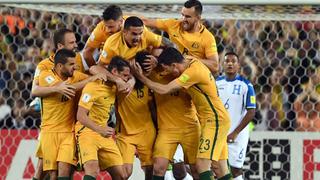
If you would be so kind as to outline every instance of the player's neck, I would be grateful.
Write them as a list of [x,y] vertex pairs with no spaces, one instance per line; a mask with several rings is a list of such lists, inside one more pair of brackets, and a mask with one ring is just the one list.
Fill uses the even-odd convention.
[[233,74],[225,74],[227,80],[234,80],[236,78],[237,74],[237,73]]
[[68,79],[68,77],[64,76],[62,72],[58,69],[55,68],[53,69],[56,74],[57,74],[60,79],[64,81]]
[[189,33],[199,32],[201,27],[200,21],[198,22],[197,22],[191,30],[187,31]]

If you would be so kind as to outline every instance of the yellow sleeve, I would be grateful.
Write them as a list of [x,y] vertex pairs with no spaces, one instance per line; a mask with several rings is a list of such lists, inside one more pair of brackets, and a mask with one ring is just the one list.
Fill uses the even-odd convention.
[[43,64],[41,63],[37,65],[34,75],[34,80],[39,80],[39,76],[42,71],[47,70],[46,66]]
[[96,99],[96,96],[95,91],[93,87],[93,86],[90,85],[92,84],[87,84],[82,91],[82,92],[78,105],[88,110],[90,110],[92,106]]
[[101,26],[102,26],[101,22],[100,22],[93,31],[87,41],[86,46],[93,48],[100,48],[100,45],[105,42],[106,38],[104,32],[102,30]]
[[205,39],[206,40],[205,43],[206,41],[205,48],[205,56],[208,57],[212,56],[218,53],[217,50],[216,42],[214,37],[210,32]]
[[162,37],[152,32],[146,28],[145,29],[145,34],[146,32],[145,37],[146,37],[148,46],[158,47],[160,46],[162,41]]
[[101,53],[100,57],[99,58],[99,63],[100,61],[103,62],[105,64],[109,64],[113,56],[114,58],[115,54],[115,52],[109,47],[112,47],[112,45],[111,41],[107,40],[104,45],[103,50]]
[[156,26],[157,28],[167,32],[168,30],[177,20],[173,19],[157,19],[156,22]]
[[197,74],[197,72],[191,68],[187,68],[175,81],[182,87],[186,89],[187,89],[193,85],[198,83],[200,82],[199,77]]
[[39,86],[45,87],[49,87],[54,85],[58,82],[60,81],[50,72],[52,70],[45,70],[41,72],[39,76]]

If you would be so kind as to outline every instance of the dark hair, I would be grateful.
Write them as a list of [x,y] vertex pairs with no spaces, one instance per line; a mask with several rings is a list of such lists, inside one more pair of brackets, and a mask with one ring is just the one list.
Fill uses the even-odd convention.
[[76,53],[74,51],[66,49],[61,49],[57,51],[54,56],[54,63],[55,65],[59,64],[59,63],[64,65],[65,64],[67,63],[67,59],[71,57],[74,58],[76,57]]
[[225,53],[224,57],[229,56],[227,55],[232,55],[236,56],[238,61],[239,61],[239,57],[235,52],[231,51],[230,51],[226,53]]
[[148,51],[144,50],[141,51],[137,52],[139,53],[136,53],[135,59],[136,63],[137,61],[142,68],[144,72],[145,71],[145,67],[146,68],[144,64],[143,66],[144,61],[147,59],[148,59],[150,58],[146,56],[151,55]]
[[125,67],[129,67],[129,63],[126,60],[120,56],[114,56],[111,60],[109,66],[108,64],[108,69],[107,67],[108,71],[110,71],[111,72],[113,68],[116,68],[118,72],[119,72],[123,71]]
[[199,15],[203,14],[202,13],[202,8],[203,10],[201,2],[197,0],[189,0],[185,2],[184,5],[185,8],[190,8],[194,7],[195,8],[195,12]]
[[131,27],[142,27],[144,25],[142,20],[139,18],[135,16],[130,16],[132,17],[128,17],[125,21],[124,25],[124,29],[129,29]]
[[75,33],[72,30],[68,29],[60,29],[58,30],[54,33],[53,39],[54,43],[55,50],[56,49],[58,49],[58,44],[61,43],[59,44],[64,44],[65,42],[65,34],[70,33]]
[[[135,56],[135,61],[141,66],[143,71],[146,71],[146,66],[144,65],[143,64],[146,59],[148,59],[150,58],[146,56],[149,55],[151,55],[148,51],[144,50],[137,52]],[[136,82],[134,86],[135,89],[141,89],[145,86],[144,85],[140,80],[136,78]]]
[[184,58],[182,54],[176,49],[172,47],[167,47],[169,48],[164,49],[162,53],[160,55],[158,59],[158,63],[160,64],[171,65],[173,63],[179,63],[183,62]]
[[102,15],[103,20],[106,21],[110,20],[114,20],[114,21],[119,19],[122,18],[123,14],[121,8],[119,6],[115,5],[111,5],[107,7],[104,11]]

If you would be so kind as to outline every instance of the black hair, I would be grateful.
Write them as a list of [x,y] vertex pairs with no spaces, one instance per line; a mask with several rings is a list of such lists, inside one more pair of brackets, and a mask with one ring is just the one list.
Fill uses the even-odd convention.
[[[146,72],[146,66],[144,65],[143,64],[146,59],[148,59],[150,58],[146,56],[149,55],[151,55],[148,51],[144,50],[137,52],[135,56],[135,60],[141,67],[144,72]],[[141,89],[145,86],[144,85],[140,80],[136,78],[136,82],[134,86],[135,89]]]
[[108,64],[108,68],[107,68],[110,73],[114,67],[115,68],[116,68],[118,72],[119,72],[123,71],[125,67],[129,67],[129,63],[123,58],[120,56],[114,56],[111,60],[109,66]]
[[185,8],[190,8],[194,7],[195,8],[195,12],[199,15],[203,14],[202,13],[203,8],[201,2],[197,0],[189,0],[185,2],[184,5]]
[[233,55],[237,57],[238,63],[239,61],[239,56],[237,55],[238,54],[233,51],[228,51],[230,52],[225,53],[224,57],[228,56],[229,55]]
[[135,16],[130,16],[132,17],[128,17],[125,21],[124,25],[124,29],[129,29],[131,27],[142,27],[144,25],[142,20],[139,18]]
[[182,63],[184,59],[183,55],[176,49],[172,47],[167,47],[169,48],[164,49],[162,53],[160,55],[158,59],[158,62],[159,64],[170,65],[173,63]]
[[64,29],[60,29],[55,32],[53,37],[54,45],[55,49],[58,49],[58,44],[61,43],[59,44],[64,44],[65,42],[65,34],[70,33],[75,33],[72,30],[63,28]]
[[61,49],[57,51],[54,56],[54,64],[56,65],[60,63],[60,64],[64,64],[63,65],[67,63],[69,57],[70,58],[74,58],[76,57],[76,53],[74,51],[67,49]]
[[104,11],[102,15],[102,17],[104,21],[113,20],[115,21],[121,18],[122,18],[123,14],[121,8],[119,6],[115,5],[111,5],[107,7]]

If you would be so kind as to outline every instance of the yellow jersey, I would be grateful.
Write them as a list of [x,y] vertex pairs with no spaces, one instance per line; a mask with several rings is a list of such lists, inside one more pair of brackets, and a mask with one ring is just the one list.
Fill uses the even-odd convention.
[[[107,122],[109,118],[110,114],[109,114],[111,109],[114,105],[116,92],[116,87],[113,83],[107,82],[107,83],[100,80],[96,80],[98,81],[91,82],[89,83],[83,88],[81,97],[80,98],[78,105],[88,110],[89,110],[89,118],[95,123],[100,126],[107,126]],[[76,127],[76,131],[77,133],[80,129],[82,132],[94,132],[94,131],[88,128],[86,128],[78,121],[77,120]]]
[[197,111],[200,121],[201,125],[205,124],[205,122],[209,122],[214,120],[226,123],[230,123],[230,117],[221,100],[218,96],[217,88],[216,85],[215,80],[209,69],[199,60],[195,59],[190,59],[188,68],[175,80],[179,85],[186,89],[187,89],[188,93],[191,97],[196,107]]
[[145,86],[141,89],[134,89],[127,97],[127,94],[122,94],[117,97],[117,102],[118,106],[117,107],[119,114],[121,118],[121,121],[119,121],[118,130],[120,133],[129,134],[136,134],[145,130],[147,130],[151,128],[154,128],[153,122],[151,117],[151,113],[149,108],[149,104],[148,104],[152,97],[150,94],[149,89]]
[[[34,80],[39,80],[39,76],[41,72],[42,71],[47,70],[51,70],[54,66],[54,55],[51,56],[45,59],[40,62],[39,63],[36,68],[34,76]],[[85,70],[80,53],[76,53],[76,70],[84,73],[85,71]]]
[[177,45],[177,49],[184,55],[189,55],[202,59],[204,59],[214,55],[218,53],[217,51],[216,42],[214,37],[211,32],[210,32],[201,24],[200,30],[198,32],[190,33],[183,30],[181,26],[181,22],[180,20],[170,19],[160,19],[156,20],[156,26],[157,28],[167,32],[171,41]]
[[142,34],[141,40],[139,45],[134,47],[128,47],[123,36],[123,32],[121,31],[115,34],[108,38],[104,45],[103,50],[100,56],[99,61],[100,61],[106,64],[109,64],[113,56],[120,56],[127,60],[130,60],[134,58],[137,52],[144,50],[150,46],[154,47],[158,47],[161,45],[162,37],[153,33],[145,27]]
[[[199,123],[196,110],[192,102],[190,97],[184,89],[168,94],[161,95],[155,92],[155,97],[157,113],[158,129],[178,129],[190,127],[199,126]],[[160,73],[153,73],[151,77],[154,80],[162,84],[166,84],[173,80],[174,78],[167,75],[163,75]]]
[[[65,96],[59,93],[54,93],[50,95],[42,98],[41,99],[41,116],[42,114],[41,131],[44,132],[74,132],[74,125],[76,118],[76,102],[77,102],[76,98],[69,99]],[[54,70],[45,70],[40,73],[39,78],[39,86],[48,87],[53,86],[63,81],[56,73]],[[78,71],[74,71],[73,76],[67,79],[65,83],[73,84],[85,79],[89,76]]]

